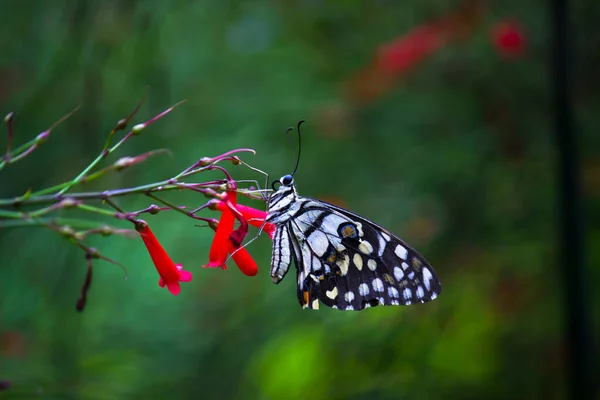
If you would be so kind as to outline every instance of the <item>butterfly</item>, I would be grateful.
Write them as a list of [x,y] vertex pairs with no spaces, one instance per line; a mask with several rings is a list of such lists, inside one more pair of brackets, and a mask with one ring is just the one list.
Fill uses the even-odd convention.
[[[273,191],[268,200],[266,221],[275,225],[270,275],[273,282],[277,284],[283,280],[293,260],[297,271],[297,296],[302,308],[318,309],[320,301],[326,306],[342,310],[359,310],[380,305],[388,306],[424,303],[435,299],[441,293],[441,285],[433,268],[415,249],[386,229],[367,219],[340,207],[315,199],[298,195],[293,176],[297,169],[300,154],[299,150],[294,173],[283,176],[272,184]],[[298,138],[300,125],[301,120],[298,124]]]

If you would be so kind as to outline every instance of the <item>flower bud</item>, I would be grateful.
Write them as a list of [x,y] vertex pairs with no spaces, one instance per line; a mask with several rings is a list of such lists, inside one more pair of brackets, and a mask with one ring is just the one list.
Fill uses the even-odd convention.
[[61,226],[60,228],[59,226],[58,232],[62,235],[66,237],[74,237],[75,233],[76,233],[74,229],[72,227],[68,226]]
[[147,125],[143,123],[135,125],[132,129],[132,134],[137,136],[138,135],[139,135],[146,126]]
[[50,133],[49,131],[45,131],[41,133],[36,137],[36,142],[37,144],[41,144],[45,142],[48,138]]
[[118,121],[116,126],[115,129],[116,130],[122,130],[126,128],[128,120],[126,119],[122,119]]
[[113,164],[117,171],[119,171],[130,166],[134,164],[136,160],[134,157],[132,157],[126,156],[128,157],[123,157],[119,159]]
[[59,204],[59,206],[63,208],[68,209],[72,208],[78,205],[80,202],[71,198],[66,198],[62,200],[61,200]]
[[113,231],[112,227],[108,226],[102,226],[99,230],[100,235],[105,236],[110,236],[113,232]]
[[8,124],[12,122],[15,115],[15,113],[14,112],[10,112],[5,116],[4,121],[5,122],[3,123]]
[[214,159],[207,157],[203,157],[198,161],[197,165],[200,167],[204,167],[210,165],[212,162],[213,164]]
[[209,210],[217,211],[219,210],[218,206],[221,201],[216,199],[211,199],[208,203],[207,208],[211,209]]
[[156,215],[157,214],[161,211],[159,206],[155,205],[150,205],[148,209],[148,213],[152,215]]

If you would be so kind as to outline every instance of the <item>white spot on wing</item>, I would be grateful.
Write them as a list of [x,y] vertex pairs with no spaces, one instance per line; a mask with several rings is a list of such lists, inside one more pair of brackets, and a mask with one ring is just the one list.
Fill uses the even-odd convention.
[[347,302],[349,303],[353,301],[355,297],[354,293],[351,291],[347,291],[349,292],[345,293],[344,297],[346,301]]
[[413,279],[415,274],[414,271],[412,271],[408,274],[408,278],[412,280]]
[[395,268],[394,266],[394,275],[396,279],[396,280],[400,281],[404,277],[404,273],[400,267],[396,266]]
[[372,253],[373,252],[373,248],[371,244],[367,241],[363,240],[364,241],[361,241],[358,247],[359,251],[360,251],[364,254],[368,255]]
[[412,290],[409,288],[405,288],[403,292],[403,296],[406,301],[412,297]]
[[318,257],[322,257],[327,249],[329,242],[326,234],[319,230],[315,230],[307,239],[310,246],[313,251]]
[[406,261],[408,252],[406,248],[400,244],[398,244],[395,249],[395,254],[400,258]]
[[352,305],[348,305],[346,308],[346,310],[354,310],[354,307]]
[[390,286],[389,288],[388,286],[388,293],[390,297],[395,298],[399,298],[399,291],[394,287]]
[[368,267],[371,271],[375,271],[377,267],[377,264],[375,260],[371,259],[369,259],[367,263]]
[[382,280],[378,278],[374,278],[376,279],[373,279],[372,284],[375,291],[383,292],[384,290],[384,286]]
[[326,296],[331,299],[335,299],[338,295],[338,291],[337,287],[334,287],[332,290],[328,291],[326,291]]
[[385,303],[384,298],[382,297],[381,297],[377,298],[377,299],[380,305],[384,305]]
[[317,310],[319,309],[319,302],[316,298],[312,303],[312,309]]
[[349,258],[346,254],[343,259],[336,262],[336,264],[340,269],[341,274],[342,276],[346,276],[348,271],[349,263]]
[[380,233],[383,238],[388,242],[391,240],[390,234],[389,236],[386,232],[381,231]]
[[357,267],[359,271],[362,270],[363,266],[363,261],[361,255],[357,253],[355,253],[353,257],[353,261],[356,267]]
[[423,288],[419,285],[417,288],[416,294],[418,298],[423,298],[424,296],[424,292]]
[[404,270],[408,269],[409,267],[409,266],[406,262],[402,262],[402,264],[401,265]]
[[383,236],[383,233],[379,232],[381,233],[378,236],[378,244],[379,248],[378,249],[378,256],[381,257],[382,257],[386,247],[387,242],[386,241]]
[[428,268],[424,267],[423,267],[421,271],[423,276],[423,282],[427,290],[429,291],[431,287],[430,285],[430,281],[431,281],[433,277],[431,273]]
[[438,295],[437,294],[436,292],[432,292],[432,294],[430,296],[431,300],[432,300],[436,299]]
[[365,296],[369,294],[370,291],[368,285],[364,283],[361,283],[359,286],[359,293],[361,296]]
[[356,222],[356,225],[358,232],[359,237],[363,237],[364,235],[363,229],[362,228],[362,224],[358,222]]

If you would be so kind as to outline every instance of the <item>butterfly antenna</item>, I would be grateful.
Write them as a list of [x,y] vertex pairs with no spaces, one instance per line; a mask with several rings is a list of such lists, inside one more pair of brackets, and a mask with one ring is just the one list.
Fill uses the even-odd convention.
[[301,152],[301,134],[300,127],[303,122],[305,122],[305,120],[300,120],[297,125],[298,146],[298,152],[296,160],[296,163],[293,171],[291,174],[293,177],[296,172],[297,171],[300,160]]

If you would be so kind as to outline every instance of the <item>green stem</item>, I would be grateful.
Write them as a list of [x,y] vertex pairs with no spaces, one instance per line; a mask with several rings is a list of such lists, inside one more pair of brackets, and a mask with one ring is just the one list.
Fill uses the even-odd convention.
[[124,136],[121,140],[108,150],[103,150],[79,175],[60,190],[58,194],[61,195],[65,193],[73,186],[80,183],[93,168],[101,161],[116,150],[132,136],[133,136],[133,132],[131,131]]
[[97,207],[84,204],[80,204],[76,207],[82,210],[99,214],[104,215],[115,218],[117,218],[117,214],[113,212]]
[[0,219],[5,219],[3,218],[10,219],[20,219],[24,217],[26,215],[25,214],[21,212],[17,212],[4,210],[0,210]]
[[14,228],[38,226],[69,226],[78,229],[96,229],[104,225],[89,220],[65,218],[38,218],[34,219],[22,219],[8,220],[4,221],[0,220],[0,228]]
[[174,204],[162,199],[151,193],[147,193],[147,196],[152,198],[161,203],[176,211],[194,219],[199,219],[192,213],[184,210],[180,207]]
[[136,193],[144,193],[149,190],[156,190],[165,191],[169,190],[180,189],[178,186],[169,184],[169,180],[162,181],[137,187],[124,189],[120,189],[101,192],[94,192],[72,193],[67,196],[62,196],[57,194],[33,196],[27,198],[17,197],[10,199],[0,199],[0,207],[20,205],[29,205],[55,203],[62,198],[67,197],[77,200],[92,200],[90,199],[102,200],[111,197],[115,197],[124,196]]
[[17,197],[9,199],[0,199],[0,207],[15,206],[24,206],[55,203],[65,198],[69,198],[75,200],[104,200],[111,197],[119,197],[134,194],[145,194],[153,192],[160,192],[185,189],[185,186],[191,187],[196,187],[211,188],[217,190],[221,189],[221,185],[216,184],[194,183],[188,183],[184,186],[175,183],[171,179],[131,188],[104,191],[102,192],[92,192],[72,193],[64,196],[57,194],[22,197]]
[[2,170],[7,165],[12,163],[13,162],[18,161],[18,157],[24,152],[28,150],[33,146],[36,145],[38,139],[36,138],[35,138],[18,147],[11,153],[10,157],[6,157],[1,161],[0,162],[0,170]]

